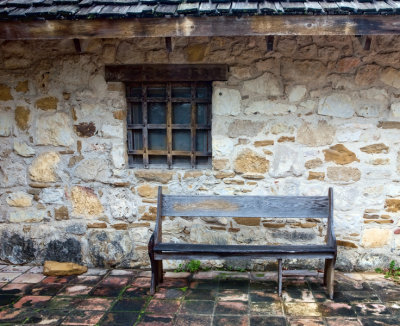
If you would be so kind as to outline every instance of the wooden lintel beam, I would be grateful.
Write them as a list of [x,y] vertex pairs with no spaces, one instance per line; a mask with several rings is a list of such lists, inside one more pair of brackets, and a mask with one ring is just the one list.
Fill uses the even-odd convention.
[[75,49],[78,54],[82,53],[80,40],[76,38],[73,39]]
[[280,35],[371,35],[400,34],[400,22],[397,15],[386,16],[382,15],[327,15],[323,16],[291,15],[275,16],[217,17],[142,18],[117,19],[113,20],[104,19],[82,20],[12,21],[0,21],[0,39],[69,39],[108,38],[159,37],[206,36],[257,36]]
[[273,51],[274,40],[274,36],[272,35],[270,35],[266,37],[267,48],[267,52]]

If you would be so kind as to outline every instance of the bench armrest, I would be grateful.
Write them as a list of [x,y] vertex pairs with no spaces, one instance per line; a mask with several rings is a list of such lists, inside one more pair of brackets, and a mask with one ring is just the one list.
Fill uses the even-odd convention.
[[333,217],[334,211],[334,204],[333,199],[334,201],[333,194],[333,188],[329,188],[328,196],[329,200],[329,213],[328,217],[327,236],[327,245],[336,249],[337,248],[336,239],[334,231]]
[[153,233],[154,237],[154,243],[156,244],[161,242],[162,240],[162,218],[161,214],[162,208],[162,188],[160,185],[158,188],[157,207],[157,211],[155,228]]

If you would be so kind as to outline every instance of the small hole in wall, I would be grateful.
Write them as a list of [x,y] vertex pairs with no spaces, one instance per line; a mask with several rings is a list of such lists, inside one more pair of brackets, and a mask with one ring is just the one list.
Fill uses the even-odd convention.
[[222,96],[222,92],[219,92],[219,96]]

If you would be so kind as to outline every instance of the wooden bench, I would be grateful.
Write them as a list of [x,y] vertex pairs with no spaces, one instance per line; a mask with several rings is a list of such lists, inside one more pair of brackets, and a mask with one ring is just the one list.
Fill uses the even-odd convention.
[[[278,291],[280,296],[282,289],[282,259],[293,258],[312,258],[325,259],[324,282],[327,286],[329,297],[333,299],[334,275],[334,269],[337,253],[336,241],[333,228],[333,188],[329,189],[328,196],[199,196],[163,195],[160,186],[158,192],[157,214],[155,228],[148,245],[148,250],[150,258],[152,271],[151,288],[151,294],[155,293],[157,285],[163,281],[163,274],[162,259],[178,260],[185,259],[200,259],[253,258],[278,259]],[[181,217],[249,217],[274,218],[327,218],[327,226],[326,244],[314,245],[224,245],[202,244],[162,243],[162,216]]]

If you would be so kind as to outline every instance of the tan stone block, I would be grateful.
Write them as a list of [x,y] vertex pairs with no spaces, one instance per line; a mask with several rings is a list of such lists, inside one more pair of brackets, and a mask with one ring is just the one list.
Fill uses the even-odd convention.
[[286,142],[293,142],[295,141],[295,137],[283,136],[279,138],[278,141],[279,143]]
[[378,128],[387,129],[400,129],[400,122],[398,121],[379,121],[378,126]]
[[255,141],[254,144],[255,147],[262,147],[267,146],[274,145],[274,140],[263,140],[259,141]]
[[236,176],[234,172],[219,172],[214,175],[216,177],[214,178],[221,179],[228,178]]
[[146,181],[159,182],[164,184],[167,183],[172,180],[172,178],[174,174],[174,172],[166,170],[136,170],[135,173],[136,178],[141,179]]
[[384,83],[388,85],[396,88],[400,88],[400,71],[396,69],[389,67],[382,71],[382,72],[380,76],[380,80]]
[[54,97],[48,96],[50,97],[45,97],[37,100],[35,103],[36,108],[47,111],[50,110],[55,110],[57,109],[58,99],[55,97]]
[[103,222],[94,222],[96,223],[91,223],[87,224],[87,228],[91,228],[100,229],[107,228],[107,224]]
[[15,112],[15,116],[14,116],[16,123],[19,128],[19,129],[24,130],[28,129],[29,125],[30,115],[30,111],[28,108],[21,106],[17,106]]
[[87,187],[78,186],[74,186],[71,191],[71,199],[73,207],[73,214],[87,217],[96,216],[103,213],[103,207],[98,198],[92,189]]
[[11,90],[10,87],[4,84],[0,84],[0,101],[6,101],[13,100],[13,98],[10,91]]
[[264,179],[265,177],[265,176],[261,174],[251,173],[246,173],[241,176],[246,179],[257,180]]
[[45,261],[43,269],[43,274],[47,276],[60,276],[79,275],[87,272],[88,268],[86,266],[82,266],[74,263],[68,262],[67,262]]
[[68,163],[68,167],[70,167],[70,168],[74,166],[79,162],[83,160],[85,158],[81,155],[77,155],[79,156],[72,156],[69,161]]
[[351,248],[358,248],[358,246],[352,242],[344,240],[337,240],[337,245],[342,247]]
[[246,149],[240,153],[237,157],[235,161],[235,171],[239,173],[264,173],[268,172],[269,168],[269,161],[263,157],[260,156],[256,153],[248,149]]
[[349,150],[342,144],[339,144],[332,146],[328,149],[323,151],[325,156],[325,161],[330,162],[335,162],[336,164],[345,165],[355,161],[359,162],[359,160],[353,152]]
[[388,244],[391,238],[391,231],[386,229],[385,229],[371,228],[373,229],[368,229],[364,230],[362,240],[362,246],[365,248],[380,248]]
[[263,226],[267,228],[282,228],[286,226],[286,224],[284,223],[263,223]]
[[58,208],[55,208],[54,210],[54,214],[55,220],[59,221],[64,220],[69,220],[69,212],[67,207],[66,206],[62,206]]
[[209,43],[200,43],[198,44],[189,44],[186,49],[186,57],[188,62],[198,62],[203,61],[209,50]]
[[128,224],[124,223],[116,223],[118,224],[113,224],[112,227],[117,230],[127,230],[128,228]]
[[273,153],[273,152],[269,150],[263,149],[264,154],[268,155],[272,155]]
[[361,151],[369,154],[384,153],[388,153],[389,147],[386,145],[382,143],[378,143],[380,144],[374,144],[370,145],[360,148]]
[[235,179],[225,179],[222,181],[226,184],[230,184],[243,185],[244,183],[244,181],[243,180]]
[[186,171],[184,174],[183,178],[187,179],[188,178],[197,178],[202,176],[203,175],[203,171],[198,171],[194,170],[196,171]]
[[347,167],[328,167],[327,170],[327,178],[333,181],[345,182],[349,182],[353,181],[354,182],[359,181],[361,177],[361,173],[359,169],[355,168]]
[[380,66],[373,64],[369,64],[371,65],[366,65],[359,68],[355,77],[355,82],[357,85],[364,86],[368,86],[374,83],[377,79],[379,75],[381,68]]
[[17,91],[15,92],[27,93],[29,90],[29,85],[28,80],[24,80],[26,81],[22,81],[18,82],[18,83],[15,89]]
[[146,212],[141,216],[140,220],[151,221],[155,221],[156,219],[156,214],[148,213],[150,212]]
[[259,226],[260,224],[260,218],[244,217],[235,217],[233,218],[236,223],[240,225],[251,226]]
[[158,188],[149,184],[144,184],[138,187],[137,186],[137,191],[140,196],[143,197],[149,198],[153,198],[157,197],[158,189]]
[[227,159],[214,159],[212,163],[214,171],[215,170],[222,170],[227,169],[229,164],[229,160]]
[[336,68],[337,72],[344,73],[350,72],[352,70],[360,64],[360,59],[356,57],[346,57],[337,61],[336,66]]
[[113,114],[114,119],[121,120],[125,120],[126,118],[126,111],[124,110],[117,110],[119,111],[114,111]]
[[318,225],[316,224],[318,223],[308,222],[302,222],[304,223],[299,223],[299,226],[302,228],[312,228]]
[[133,223],[132,222],[131,227],[135,228],[146,227],[146,228],[150,227],[150,223],[148,222],[144,222],[140,223]]
[[325,172],[319,172],[309,171],[308,180],[321,180],[321,181],[325,179]]
[[6,199],[6,201],[9,206],[18,207],[27,207],[32,206],[32,202],[33,196],[24,192],[20,191],[16,192],[14,192],[9,194]]
[[400,199],[386,199],[385,202],[385,207],[386,211],[391,212],[399,212],[400,210]]
[[314,159],[310,160],[305,163],[305,167],[308,169],[313,169],[319,167],[323,165],[323,161],[319,158]]
[[228,232],[235,233],[239,232],[240,230],[240,228],[236,228],[230,227],[228,230]]
[[54,182],[58,179],[55,173],[55,169],[60,161],[60,157],[58,153],[54,152],[45,152],[36,157],[29,169],[30,177],[33,181],[42,182]]
[[270,132],[275,135],[279,134],[286,133],[292,134],[294,131],[294,127],[287,124],[281,123],[277,123],[279,124],[275,124],[270,128]]
[[95,134],[96,130],[96,126],[95,126],[94,122],[82,122],[74,126],[74,130],[76,134],[80,137],[82,137],[86,138],[91,137]]
[[369,163],[373,165],[386,165],[390,164],[390,159],[388,158],[377,158],[375,159],[374,159],[368,162]]
[[221,226],[210,226],[210,229],[213,230],[226,231],[226,228]]
[[322,120],[318,122],[317,126],[313,126],[312,124],[308,123],[303,123],[300,127],[297,132],[297,136],[296,138],[298,143],[310,146],[317,146],[330,145],[333,141],[336,130],[333,126],[329,125],[326,121]]

